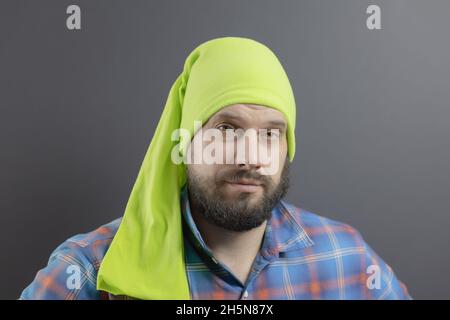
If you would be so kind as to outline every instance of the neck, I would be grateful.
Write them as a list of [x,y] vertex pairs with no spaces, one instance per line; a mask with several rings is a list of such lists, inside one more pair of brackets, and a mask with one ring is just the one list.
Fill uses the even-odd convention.
[[243,282],[246,280],[254,260],[260,249],[263,239],[267,221],[255,228],[247,231],[237,232],[224,229],[216,225],[211,223],[205,219],[195,206],[191,206],[191,214],[207,246],[212,250],[214,257],[231,269],[236,277]]

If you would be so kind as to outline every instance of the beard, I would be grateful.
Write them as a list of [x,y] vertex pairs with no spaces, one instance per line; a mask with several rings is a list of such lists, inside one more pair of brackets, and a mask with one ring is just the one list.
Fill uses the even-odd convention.
[[258,200],[252,201],[253,195],[249,193],[242,192],[237,198],[228,200],[223,195],[214,180],[199,176],[188,170],[187,179],[187,184],[189,195],[191,208],[195,208],[205,220],[224,229],[237,232],[247,231],[259,226],[271,217],[273,209],[286,194],[289,187],[289,168],[290,164],[287,158],[281,173],[280,182],[276,185],[269,176],[259,174],[255,170],[239,169],[223,176],[220,180],[236,181],[245,178],[260,181],[263,185],[263,190],[262,194]]

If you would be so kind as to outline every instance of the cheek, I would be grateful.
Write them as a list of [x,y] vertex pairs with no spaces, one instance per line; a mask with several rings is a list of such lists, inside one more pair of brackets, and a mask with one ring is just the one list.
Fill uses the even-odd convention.
[[190,165],[189,166],[189,174],[193,174],[197,179],[198,180],[205,184],[212,185],[216,184],[216,174],[217,170],[216,165],[202,164],[192,164]]
[[279,165],[279,168],[276,174],[270,176],[271,182],[272,180],[272,187],[275,187],[280,183],[282,170],[283,170],[282,165]]
[[276,184],[280,179],[287,156],[287,142],[285,137],[278,143],[270,145],[268,155],[270,154],[270,161],[266,163],[266,159],[261,159],[262,163],[265,163],[262,170],[263,174],[270,176],[271,180]]
[[278,169],[276,173],[273,178],[273,181],[277,186],[281,179],[282,173],[284,169],[285,162],[288,156],[287,143],[286,139],[283,139],[280,145],[279,160],[278,165]]

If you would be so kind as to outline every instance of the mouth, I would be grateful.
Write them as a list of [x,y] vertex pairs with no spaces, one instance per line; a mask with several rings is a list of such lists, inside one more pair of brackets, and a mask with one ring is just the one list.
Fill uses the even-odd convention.
[[252,193],[256,192],[262,189],[263,185],[260,181],[248,179],[238,179],[240,180],[232,181],[225,181],[228,186],[233,190],[237,192],[241,192]]

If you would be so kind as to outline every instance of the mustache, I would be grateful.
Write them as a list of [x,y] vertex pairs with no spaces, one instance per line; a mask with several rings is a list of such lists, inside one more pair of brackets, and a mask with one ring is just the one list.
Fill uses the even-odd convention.
[[236,182],[242,179],[248,179],[257,181],[264,185],[269,185],[273,182],[269,176],[260,174],[258,172],[250,170],[239,170],[233,172],[224,174],[221,178],[222,181]]

